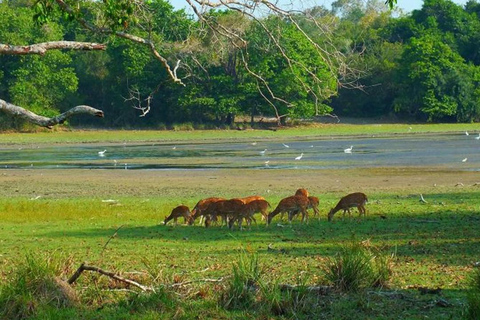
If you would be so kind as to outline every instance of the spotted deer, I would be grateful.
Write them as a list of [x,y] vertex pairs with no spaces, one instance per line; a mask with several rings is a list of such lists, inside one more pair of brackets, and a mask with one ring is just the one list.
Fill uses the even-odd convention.
[[[309,209],[313,209],[315,218],[318,214],[319,216],[319,208],[318,210],[319,204],[319,198],[314,196],[308,196],[308,201],[307,210]],[[294,216],[295,216],[300,212],[297,210],[295,211],[290,213],[289,220],[292,220]]]
[[163,224],[166,225],[169,221],[174,220],[175,225],[177,225],[177,219],[181,217],[185,218],[184,219],[184,223],[186,223],[190,220],[191,213],[188,207],[184,205],[181,205],[174,208],[169,216],[165,217]]
[[314,216],[318,216],[319,214],[319,198],[314,196],[308,196],[309,203],[307,209],[313,209],[314,213]]
[[300,188],[299,190],[298,188],[295,194],[297,196],[303,196],[307,197],[309,196],[309,192],[305,189],[304,188]]
[[358,210],[361,217],[362,213],[365,217],[366,213],[365,205],[368,201],[366,194],[359,192],[355,192],[357,193],[352,193],[342,197],[335,207],[331,209],[328,215],[328,221],[332,221],[334,214],[340,210],[343,210],[343,216],[345,216],[345,213],[348,212],[350,217],[351,215],[350,208],[357,207]]
[[241,229],[242,227],[242,222],[244,218],[246,221],[248,226],[250,226],[252,221],[256,223],[256,219],[254,217],[254,213],[261,213],[265,220],[268,215],[268,209],[271,205],[265,200],[253,200],[246,204],[244,204],[242,212],[238,212],[230,216],[229,222],[229,226],[231,229],[236,221]]
[[307,209],[309,202],[308,198],[304,196],[295,195],[295,196],[286,197],[280,201],[275,210],[268,214],[267,219],[267,225],[271,224],[271,221],[277,214],[282,213],[288,213],[290,223],[294,212],[298,211],[302,213],[302,222],[308,220],[308,216]]
[[193,209],[192,212],[189,222],[190,225],[194,223],[195,219],[199,217],[203,217],[206,210],[210,205],[210,204],[220,200],[225,200],[227,199],[216,197],[211,197],[209,198],[203,199],[197,202],[197,203]]
[[208,227],[212,222],[217,221],[217,217],[221,217],[223,221],[227,221],[233,219],[237,214],[241,214],[244,210],[245,205],[243,201],[239,199],[235,198],[234,199],[224,200],[219,200],[212,203],[206,209],[204,214],[206,218],[205,222],[205,226]]

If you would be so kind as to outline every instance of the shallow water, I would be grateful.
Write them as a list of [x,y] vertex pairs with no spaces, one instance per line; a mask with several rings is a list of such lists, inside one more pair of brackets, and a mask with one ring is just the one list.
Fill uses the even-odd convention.
[[[0,168],[6,169],[13,168],[64,168],[109,169],[191,170],[232,168],[283,169],[328,169],[364,167],[390,167],[417,166],[453,168],[459,170],[469,170],[480,171],[480,140],[473,136],[454,134],[420,135],[403,135],[405,136],[346,138],[320,138],[316,140],[287,141],[287,146],[281,141],[256,142],[247,143],[243,142],[195,144],[154,144],[125,143],[114,145],[87,145],[83,144],[41,147],[35,145],[18,147],[0,145]],[[344,149],[354,146],[351,153],[345,153]],[[103,157],[97,152],[107,150]],[[300,160],[294,159],[304,153]]]

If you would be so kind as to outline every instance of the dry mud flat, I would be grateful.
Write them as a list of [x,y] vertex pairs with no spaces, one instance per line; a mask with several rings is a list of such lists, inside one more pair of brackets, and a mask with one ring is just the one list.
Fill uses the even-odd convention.
[[222,195],[227,197],[241,196],[253,194],[280,196],[291,194],[292,190],[302,187],[319,196],[324,193],[346,193],[356,191],[362,191],[368,193],[384,192],[389,193],[425,193],[436,189],[443,190],[466,188],[480,189],[480,173],[475,171],[460,171],[441,168],[362,168],[335,170],[314,170],[310,169],[280,170],[221,169],[217,170],[126,170],[122,169],[110,170],[58,169],[5,169],[0,171],[0,197],[30,197],[34,194],[49,198],[78,197],[114,197],[129,196],[190,199],[193,201],[204,196]]

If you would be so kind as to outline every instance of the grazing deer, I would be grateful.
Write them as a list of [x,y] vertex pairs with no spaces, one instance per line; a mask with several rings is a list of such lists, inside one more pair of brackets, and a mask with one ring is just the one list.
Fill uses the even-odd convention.
[[243,209],[245,205],[243,201],[235,198],[236,199],[223,200],[219,200],[211,203],[205,211],[204,214],[206,216],[206,220],[205,224],[207,228],[211,221],[217,221],[217,216],[221,216],[223,221],[227,221],[227,217],[231,219],[238,214],[240,214],[244,211]]
[[[309,209],[313,209],[315,218],[318,214],[319,216],[319,208],[318,210],[319,205],[319,201],[318,197],[312,196],[308,196],[308,201],[307,210]],[[298,214],[300,212],[297,210],[295,211],[290,213],[289,220],[292,220],[294,216]]]
[[298,188],[295,194],[297,196],[302,196],[307,197],[309,196],[309,192],[305,189],[304,188],[300,188],[299,190]]
[[175,225],[177,225],[177,220],[180,216],[184,218],[184,223],[186,223],[190,220],[191,214],[191,213],[188,207],[184,205],[181,205],[174,208],[169,216],[165,217],[163,224],[166,225],[169,221],[174,220]]
[[265,202],[265,198],[261,196],[253,195],[255,196],[249,196],[242,198],[239,199],[241,200],[246,204],[247,204],[253,201],[258,200],[264,200]]
[[204,215],[205,210],[210,206],[210,204],[220,200],[227,200],[223,198],[214,197],[210,197],[210,198],[203,199],[197,202],[197,203],[193,209],[190,217],[189,222],[190,225],[194,223],[195,219],[201,216],[203,217]]
[[328,215],[328,221],[331,221],[335,213],[340,210],[343,210],[343,216],[345,216],[345,213],[348,212],[350,217],[351,215],[350,208],[357,207],[360,215],[366,215],[366,210],[364,206],[368,201],[367,197],[364,193],[359,192],[353,193],[347,195],[340,199],[340,200],[335,207],[331,209]]
[[284,213],[284,212],[288,213],[290,223],[294,212],[299,210],[302,214],[302,222],[308,219],[308,214],[306,210],[309,203],[308,198],[304,196],[300,196],[296,195],[297,196],[292,196],[282,199],[277,206],[275,210],[268,214],[267,219],[267,225],[269,225],[274,216],[280,213]]
[[253,200],[246,204],[244,204],[242,212],[239,212],[231,216],[229,220],[229,228],[232,228],[236,220],[241,230],[242,227],[242,220],[245,219],[249,227],[252,221],[256,223],[256,219],[254,217],[255,212],[256,213],[260,212],[265,220],[268,215],[268,209],[271,205],[265,200]]
[[319,215],[319,211],[318,206],[319,208],[319,198],[314,196],[308,196],[309,203],[307,209],[313,209],[314,213],[314,217],[315,216]]

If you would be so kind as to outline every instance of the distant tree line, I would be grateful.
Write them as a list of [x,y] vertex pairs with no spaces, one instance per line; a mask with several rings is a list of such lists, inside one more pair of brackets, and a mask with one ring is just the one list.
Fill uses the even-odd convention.
[[[273,117],[282,121],[332,113],[341,116],[364,117],[394,117],[417,121],[446,122],[468,122],[480,120],[480,3],[471,0],[463,7],[447,0],[425,0],[422,8],[406,15],[390,11],[383,0],[336,0],[331,8],[315,7],[301,13],[295,23],[300,24],[307,37],[288,20],[273,14],[254,18],[263,20],[260,25],[233,10],[211,11],[208,15],[220,26],[247,41],[223,41],[212,32],[199,28],[199,21],[182,10],[174,10],[167,0],[148,1],[148,11],[152,16],[147,32],[152,39],[161,39],[163,55],[183,62],[178,71],[184,85],[173,82],[163,67],[154,61],[147,47],[139,47],[126,40],[105,36],[97,36],[96,42],[108,43],[107,51],[97,52],[50,51],[43,56],[0,55],[0,97],[42,115],[49,116],[68,109],[73,105],[86,104],[104,111],[106,116],[100,126],[130,128],[135,127],[168,128],[175,124],[188,123],[197,126],[229,126],[236,118]],[[49,8],[44,5],[32,6],[33,1],[19,0],[15,1],[0,1],[0,42],[19,45],[57,40],[83,41],[89,34],[61,12],[49,14],[46,21],[41,11]],[[315,42],[332,46],[331,55],[342,55],[349,68],[358,72],[356,77],[342,78],[344,65],[332,63],[315,54]],[[24,123],[8,115],[0,114],[0,128],[20,128]],[[90,118],[71,119],[72,124],[99,126],[99,121]],[[94,17],[96,1],[82,3],[84,15]],[[281,94],[280,105],[265,95],[266,89],[261,83],[268,83],[268,90]],[[262,30],[263,26],[270,26],[280,43],[274,43]],[[116,20],[127,29],[128,20],[115,16]],[[332,29],[330,33],[317,33],[318,26]],[[306,65],[314,66],[314,74],[306,69]],[[301,19],[302,14],[315,19]],[[112,11],[117,15],[121,7]],[[255,74],[262,74],[261,82]],[[333,71],[339,77],[331,77]],[[249,51],[243,49],[248,43]],[[123,1],[111,3],[120,5]]]

